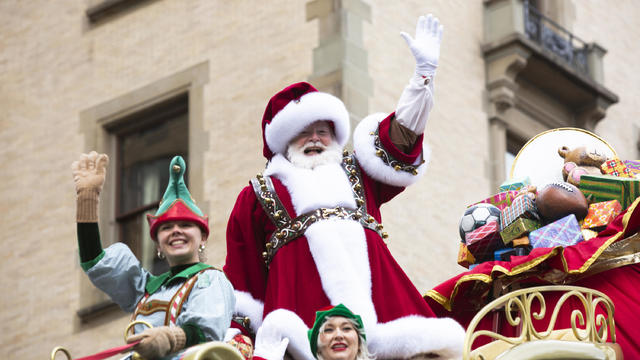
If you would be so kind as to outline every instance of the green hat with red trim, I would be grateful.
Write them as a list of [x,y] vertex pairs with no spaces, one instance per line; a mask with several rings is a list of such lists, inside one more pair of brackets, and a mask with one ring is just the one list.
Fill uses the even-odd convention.
[[317,359],[317,340],[320,328],[327,318],[337,316],[353,319],[357,324],[359,332],[366,341],[363,323],[361,317],[351,312],[347,307],[340,303],[339,305],[321,310],[316,312],[316,318],[313,327],[308,332],[308,336],[312,353]]
[[196,205],[194,200],[191,196],[184,181],[184,175],[186,171],[186,164],[184,160],[181,156],[175,156],[171,161],[169,169],[170,175],[168,185],[155,216],[147,215],[147,220],[150,227],[150,234],[153,240],[157,240],[156,236],[158,226],[163,223],[170,221],[190,221],[195,223],[202,229],[206,237],[209,233],[208,218]]

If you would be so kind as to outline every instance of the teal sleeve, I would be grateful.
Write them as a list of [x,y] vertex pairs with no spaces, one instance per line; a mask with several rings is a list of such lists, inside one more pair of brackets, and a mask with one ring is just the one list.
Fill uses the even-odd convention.
[[101,244],[98,223],[77,223],[77,235],[80,257],[80,262],[83,263],[93,260],[101,254],[103,250]]

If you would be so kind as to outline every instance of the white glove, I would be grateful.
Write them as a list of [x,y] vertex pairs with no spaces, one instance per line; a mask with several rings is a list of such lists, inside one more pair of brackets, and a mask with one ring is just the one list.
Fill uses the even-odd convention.
[[258,330],[256,335],[254,357],[261,357],[268,360],[282,360],[285,354],[289,342],[288,338],[282,336],[278,328],[274,326],[266,326],[262,325]]
[[417,23],[416,30],[415,39],[405,32],[399,33],[407,43],[416,61],[416,74],[424,76],[433,76],[437,67],[440,54],[440,45],[442,38],[443,28],[438,19],[431,14],[426,16],[420,16]]

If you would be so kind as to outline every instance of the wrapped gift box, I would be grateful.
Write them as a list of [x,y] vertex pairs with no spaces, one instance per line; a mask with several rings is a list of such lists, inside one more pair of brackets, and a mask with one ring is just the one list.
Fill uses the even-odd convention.
[[581,175],[579,188],[587,198],[592,202],[601,202],[613,200],[618,200],[622,207],[622,209],[626,209],[640,194],[640,180],[633,178],[618,177],[607,175]]
[[624,160],[623,162],[629,171],[633,174],[637,176],[638,175],[640,175],[640,160]]
[[458,256],[457,263],[466,268],[469,268],[471,264],[475,263],[475,259],[473,255],[468,251],[466,244],[462,243],[460,243],[459,251]]
[[601,169],[604,174],[613,176],[622,177],[634,178],[635,176],[619,158],[615,158],[606,161],[601,165]]
[[602,227],[607,225],[621,213],[622,207],[620,203],[616,200],[612,200],[610,201],[594,203],[589,205],[588,211],[587,215],[583,221],[581,227],[584,229],[588,229]]
[[511,261],[511,256],[523,256],[528,255],[531,251],[531,246],[518,246],[520,247],[507,248],[499,249],[494,252],[494,261]]
[[514,239],[513,239],[511,244],[513,247],[522,246],[526,246],[530,245],[530,242],[528,236],[529,235],[521,237]]
[[520,218],[525,218],[530,219],[539,220],[540,218],[537,212],[537,208],[534,201],[531,197],[522,195],[524,196],[519,196],[515,199],[513,201],[511,205],[501,211],[500,222],[501,230],[503,230],[517,219]]
[[524,178],[508,180],[502,183],[499,187],[499,191],[501,191],[501,192],[514,190],[517,191],[531,184],[530,179],[528,176]]
[[530,243],[533,248],[538,248],[560,246],[564,247],[576,244],[584,240],[580,226],[574,214],[571,214],[567,216],[529,233],[529,239]]
[[497,221],[492,221],[466,234],[465,240],[468,250],[478,262],[485,261],[492,258],[493,252],[498,248],[503,246],[498,228]]
[[514,239],[522,237],[528,234],[532,231],[537,229],[541,227],[540,221],[534,219],[522,218],[518,218],[518,219],[499,232],[504,244],[510,244]]
[[[517,197],[519,191],[505,191],[494,195],[488,198],[478,202],[479,203],[486,203],[491,204],[497,207],[502,210],[511,205],[513,200]],[[472,206],[478,203],[473,204],[468,206]]]

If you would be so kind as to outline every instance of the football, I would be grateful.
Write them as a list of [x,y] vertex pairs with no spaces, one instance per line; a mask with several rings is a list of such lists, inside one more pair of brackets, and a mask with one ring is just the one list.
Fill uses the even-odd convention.
[[555,182],[547,185],[537,192],[536,203],[539,213],[545,221],[549,223],[571,214],[575,214],[576,218],[579,220],[583,219],[587,214],[588,208],[588,203],[585,197],[579,189],[570,183],[564,182]]
[[495,206],[487,203],[478,203],[467,208],[464,213],[460,221],[459,228],[459,235],[464,243],[466,239],[466,234],[492,221],[499,221],[501,210]]

